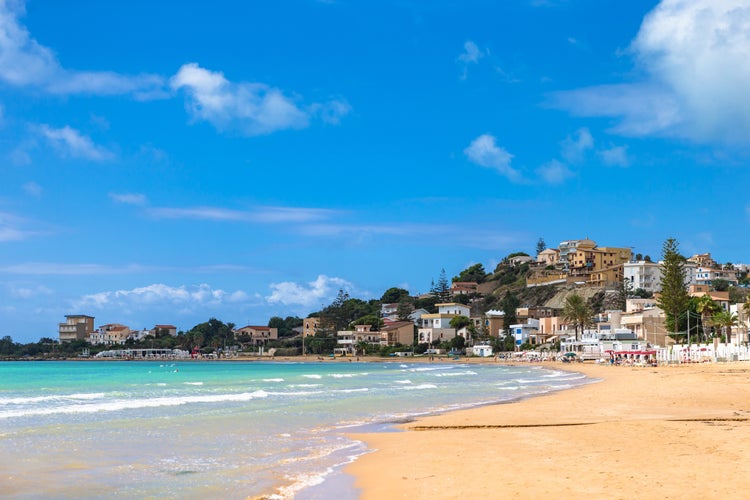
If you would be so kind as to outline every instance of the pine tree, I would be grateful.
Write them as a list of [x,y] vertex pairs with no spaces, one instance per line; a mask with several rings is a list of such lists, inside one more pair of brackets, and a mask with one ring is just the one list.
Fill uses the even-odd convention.
[[666,324],[668,331],[678,332],[680,315],[687,311],[689,300],[686,284],[685,258],[678,251],[678,242],[673,238],[668,238],[663,245],[663,260],[660,266],[661,274],[661,291],[657,303],[666,315]]
[[537,243],[536,248],[536,255],[538,255],[547,248],[546,244],[543,238],[540,237]]
[[445,269],[441,269],[441,273],[437,282],[432,289],[432,293],[439,299],[440,303],[445,303],[449,301],[451,296],[450,285],[446,275]]

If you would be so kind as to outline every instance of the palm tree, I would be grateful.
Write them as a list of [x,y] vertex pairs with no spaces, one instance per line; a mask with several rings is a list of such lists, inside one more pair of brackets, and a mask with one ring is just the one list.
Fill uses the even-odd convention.
[[565,298],[561,318],[566,322],[573,325],[575,329],[576,340],[578,340],[578,330],[580,325],[581,331],[591,322],[592,311],[584,298],[577,293],[573,293]]
[[711,298],[710,295],[706,294],[698,298],[696,305],[696,311],[701,314],[701,319],[705,338],[707,341],[712,324],[712,316],[722,310],[720,305]]
[[367,354],[367,348],[370,344],[366,341],[362,339],[363,340],[360,340],[356,343],[355,348],[357,353],[361,352],[363,356]]
[[717,326],[720,327],[725,335],[727,344],[729,344],[731,339],[731,328],[738,325],[738,320],[737,315],[723,309],[713,314],[712,323]]

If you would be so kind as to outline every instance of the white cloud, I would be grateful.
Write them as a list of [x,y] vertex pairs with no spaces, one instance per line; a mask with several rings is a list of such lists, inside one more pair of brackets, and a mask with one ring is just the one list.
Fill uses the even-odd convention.
[[15,166],[25,166],[31,164],[32,161],[30,156],[26,150],[25,145],[15,147],[9,154],[10,160]]
[[563,182],[567,179],[574,176],[574,173],[563,163],[557,160],[551,160],[536,170],[537,174],[541,176],[547,183],[554,184],[559,184]]
[[22,286],[10,285],[9,290],[11,296],[25,300],[43,296],[51,295],[54,292],[49,288],[43,285],[29,286]]
[[278,303],[289,306],[303,306],[309,308],[313,308],[318,306],[332,298],[336,295],[339,289],[351,289],[351,284],[344,279],[319,275],[316,280],[305,284],[300,284],[293,282],[272,283],[270,287],[273,291],[271,295],[266,297],[267,302],[274,304]]
[[594,139],[587,128],[582,128],[575,132],[575,136],[568,136],[561,144],[561,153],[564,159],[572,163],[578,163],[583,162],[586,152],[594,147]]
[[248,300],[249,296],[244,291],[227,292],[220,289],[214,289],[205,283],[195,286],[185,286],[173,287],[162,284],[153,284],[148,286],[127,290],[107,291],[83,296],[75,304],[76,308],[95,307],[100,308],[116,306],[126,307],[135,306],[171,305],[176,306],[204,306],[209,305],[214,306],[229,303],[236,303]]
[[[75,264],[40,262],[29,262],[0,266],[0,273],[17,275],[66,276],[83,276],[88,275],[93,276],[127,274],[131,274],[158,271],[197,272],[207,273],[228,272],[243,272],[249,270],[245,266],[221,264],[215,265],[206,265],[195,267],[153,267],[136,264],[130,264],[121,266],[94,264]],[[0,214],[0,227],[2,220],[2,214]]]
[[0,242],[17,241],[24,240],[31,236],[35,235],[37,233],[23,228],[26,222],[23,218],[14,215],[9,213],[0,212]]
[[113,267],[94,264],[71,264],[49,263],[40,263],[33,262],[29,263],[9,265],[0,267],[0,273],[28,275],[94,275],[117,274],[126,274],[134,272],[142,269],[138,266]]
[[474,42],[469,40],[464,43],[464,52],[459,55],[458,60],[464,63],[477,63],[481,57],[482,58],[484,54],[480,51],[478,47]]
[[190,219],[224,221],[232,221],[266,223],[300,223],[326,219],[336,212],[332,210],[309,208],[281,207],[268,206],[249,211],[235,210],[218,207],[192,207],[182,208],[168,207],[152,208],[147,212],[154,217],[164,219]]
[[42,195],[43,189],[40,185],[32,181],[26,183],[22,186],[23,190],[28,194],[34,197],[38,197]]
[[82,134],[78,131],[68,126],[60,128],[53,128],[46,125],[41,125],[36,128],[40,135],[46,139],[62,156],[68,156],[76,158],[82,158],[95,161],[102,161],[111,159],[115,156],[110,151],[103,147],[95,144],[89,137]]
[[132,94],[139,98],[164,96],[164,79],[156,75],[127,76],[107,71],[78,71],[65,69],[60,64],[52,50],[38,43],[18,20],[25,13],[24,1],[0,1],[0,80],[15,86],[30,86],[39,88],[47,92],[60,94],[83,93],[105,95]]
[[298,106],[294,99],[288,97],[279,89],[260,83],[234,83],[227,80],[221,72],[216,72],[205,69],[193,62],[182,66],[169,82],[174,90],[184,90],[187,95],[187,109],[193,119],[207,121],[220,130],[237,130],[246,135],[252,136],[272,133],[279,130],[304,128],[308,126],[311,114],[319,113],[324,120],[330,123],[336,123],[352,108],[343,100],[335,100],[324,104],[316,103],[309,106],[307,110]]
[[138,205],[139,206],[147,204],[147,198],[145,195],[137,193],[109,193],[109,197],[114,201],[118,203],[134,205]]
[[612,166],[627,167],[629,164],[629,159],[627,153],[627,146],[615,146],[608,149],[601,150],[597,153],[605,165]]
[[464,51],[458,56],[457,60],[462,66],[463,71],[461,77],[462,81],[466,79],[468,75],[468,66],[471,64],[477,64],[481,58],[485,55],[473,41],[467,40],[464,44]]
[[469,160],[481,166],[495,169],[510,180],[515,182],[520,180],[520,176],[519,172],[511,167],[511,162],[513,155],[509,153],[503,148],[496,145],[496,138],[489,134],[483,134],[475,139],[464,151]]
[[417,224],[406,223],[377,225],[359,223],[361,224],[307,224],[297,229],[300,234],[311,236],[341,236],[366,235],[415,236],[437,235],[449,233],[455,228],[449,225]]
[[329,124],[338,125],[343,117],[350,113],[352,109],[349,103],[344,99],[340,99],[338,100],[333,100],[323,104],[314,104],[310,106],[311,112],[319,116],[321,120]]
[[620,134],[637,136],[656,135],[686,138],[699,142],[746,142],[750,137],[750,68],[747,62],[750,57],[750,6],[746,0],[664,0],[644,18],[639,31],[630,48],[645,77],[639,82],[593,87],[558,93],[553,96],[553,104],[579,115],[614,117],[620,120],[612,130]]

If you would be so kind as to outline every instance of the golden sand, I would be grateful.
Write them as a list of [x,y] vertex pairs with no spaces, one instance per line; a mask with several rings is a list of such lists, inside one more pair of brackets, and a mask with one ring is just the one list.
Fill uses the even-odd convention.
[[362,490],[362,499],[527,498],[750,498],[750,363],[703,364],[651,367],[627,367],[587,364],[554,364],[546,366],[578,371],[601,381],[577,388],[508,404],[494,405],[429,417],[401,426],[406,432],[355,435],[376,451],[362,457],[348,467]]

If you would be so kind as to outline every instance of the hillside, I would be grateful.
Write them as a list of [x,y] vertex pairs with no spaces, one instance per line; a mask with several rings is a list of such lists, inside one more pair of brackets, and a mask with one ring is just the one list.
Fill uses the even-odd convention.
[[483,313],[491,309],[502,309],[501,302],[509,293],[517,299],[520,307],[549,307],[561,309],[566,298],[571,294],[576,293],[584,297],[589,303],[595,313],[601,312],[607,309],[615,308],[614,302],[617,294],[615,290],[596,287],[578,287],[562,284],[531,287],[526,288],[526,278],[531,272],[531,267],[527,264],[514,265],[504,262],[497,266],[495,270],[482,285],[481,289],[486,295],[481,304],[479,313]]

